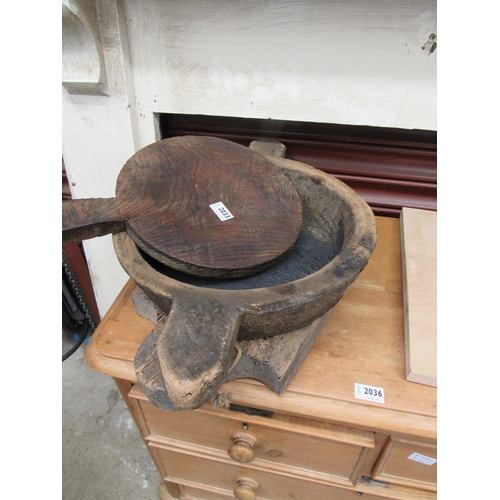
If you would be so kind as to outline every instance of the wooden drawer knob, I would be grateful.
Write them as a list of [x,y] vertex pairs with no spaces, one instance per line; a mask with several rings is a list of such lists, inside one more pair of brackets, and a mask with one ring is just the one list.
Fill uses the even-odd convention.
[[234,490],[234,496],[240,500],[254,500],[257,498],[257,494],[255,490],[258,488],[259,484],[254,480],[250,478],[246,478],[242,477],[237,479],[238,486]]
[[255,457],[254,447],[257,441],[255,437],[248,433],[235,433],[232,437],[233,444],[228,448],[228,454],[230,458],[237,462],[242,463],[247,463],[252,461]]

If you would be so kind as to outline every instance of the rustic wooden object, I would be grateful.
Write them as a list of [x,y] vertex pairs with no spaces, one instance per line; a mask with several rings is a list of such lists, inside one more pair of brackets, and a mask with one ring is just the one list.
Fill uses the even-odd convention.
[[403,208],[400,219],[401,229],[401,236],[403,288],[403,295],[405,303],[405,343],[407,380],[437,387],[437,212],[407,208]]
[[250,142],[249,148],[262,154],[266,156],[272,156],[284,158],[286,153],[286,146],[280,142],[272,139],[261,139]]
[[[287,387],[293,378],[333,310],[333,309],[308,325],[295,331],[280,335],[260,339],[246,340],[238,340],[236,344],[236,359],[225,380],[230,380],[242,378],[249,378],[257,380],[263,383],[278,394],[282,393]],[[154,323],[158,321],[158,309],[140,289],[136,288],[131,296],[135,308],[138,314]],[[157,391],[165,392],[164,386],[157,386]],[[154,371],[150,363],[148,369]],[[157,397],[165,397],[159,393]],[[151,361],[151,356],[146,356]],[[160,322],[162,320],[160,312]]]
[[[294,187],[281,170],[263,156],[241,145],[217,138],[185,136],[162,140],[143,148],[128,160],[118,176],[115,199],[83,199],[63,202],[63,241],[76,241],[126,230],[140,248],[158,261],[185,272],[220,278],[240,277],[266,269],[280,259],[297,239],[302,224],[302,206]],[[221,202],[223,206],[216,214],[210,206]]]
[[[142,256],[132,239],[124,232],[114,235],[115,251],[120,262],[130,276],[167,317],[157,323],[150,337],[138,351],[136,357],[137,376],[145,392],[155,404],[166,409],[175,410],[198,407],[211,400],[226,377],[235,359],[235,345],[237,338],[242,340],[279,335],[305,327],[334,307],[367,264],[376,242],[376,223],[372,212],[368,206],[353,190],[334,178],[309,166],[282,158],[269,156],[272,161],[287,174],[300,197],[303,209],[303,225],[297,242],[290,250],[292,261],[284,260],[249,280],[265,280],[252,288],[240,289],[220,289],[210,282],[201,287],[179,275],[172,277],[167,269],[162,270]],[[311,240],[316,243],[321,258],[328,257],[315,268],[309,245],[302,246]]]
[[239,341],[237,345],[241,351],[241,355],[238,361],[226,377],[226,381],[243,378],[255,379],[261,382],[278,394],[282,393],[288,386],[292,380],[332,312],[334,308],[308,325],[289,333],[261,339],[245,340]]
[[[93,368],[113,377],[139,429],[162,479],[162,499],[175,498],[205,500],[233,498],[238,478],[250,478],[258,483],[257,498],[300,498],[320,500],[365,498],[369,500],[436,500],[437,463],[428,465],[407,458],[416,452],[431,458],[436,456],[437,420],[437,391],[434,387],[408,382],[405,377],[404,326],[399,219],[376,217],[379,231],[377,246],[367,266],[337,305],[292,381],[282,394],[278,395],[256,380],[231,380],[220,387],[219,396],[226,395],[234,406],[264,410],[272,414],[272,418],[206,405],[194,411],[171,412],[154,407],[138,385],[134,365],[135,353],[155,323],[138,315],[130,296],[137,287],[130,279],[86,346],[85,358]],[[234,460],[228,453],[243,432],[254,437],[254,458],[246,463]],[[385,392],[384,404],[355,398],[354,383],[367,384],[383,388]]]

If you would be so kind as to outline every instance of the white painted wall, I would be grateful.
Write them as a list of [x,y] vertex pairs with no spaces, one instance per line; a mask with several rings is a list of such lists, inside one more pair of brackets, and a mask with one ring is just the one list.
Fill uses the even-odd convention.
[[[114,2],[107,0],[88,0],[82,1],[73,0],[65,2],[66,7],[79,16],[89,27],[97,47],[93,53],[99,53],[100,61],[104,68],[102,86],[109,95],[70,94],[67,88],[62,86],[62,150],[73,198],[110,197],[114,196],[117,175],[125,162],[135,151],[130,108],[118,13]],[[83,242],[100,314],[104,315],[127,280],[127,276],[116,259],[110,235]],[[74,63],[77,43],[72,43],[72,58]],[[70,90],[78,89],[78,82],[73,79]],[[84,51],[81,56],[83,61],[89,61]],[[90,86],[83,80],[81,88]]]
[[[436,29],[436,0],[379,1],[369,0],[194,1],[190,0],[100,0],[79,2],[72,0],[82,11],[94,9],[97,15],[109,97],[63,94],[64,137],[63,150],[75,197],[112,196],[118,170],[133,151],[159,139],[155,113],[179,113],[245,117],[436,130],[436,92],[437,54],[421,48]],[[85,244],[101,314],[106,311],[125,280],[106,236]]]
[[436,52],[430,55],[420,48],[436,30],[436,1],[370,1],[364,0],[334,1],[254,1],[242,0],[207,2],[181,1],[146,1],[129,0],[126,5],[134,83],[140,110],[147,111],[251,117],[436,130]]

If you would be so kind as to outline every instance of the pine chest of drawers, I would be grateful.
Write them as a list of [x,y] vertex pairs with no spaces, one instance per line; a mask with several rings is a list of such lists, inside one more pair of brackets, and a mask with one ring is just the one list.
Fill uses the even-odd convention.
[[[196,410],[170,412],[157,408],[148,401],[137,382],[133,367],[135,352],[154,324],[137,315],[131,300],[133,281],[127,284],[93,336],[86,349],[86,358],[91,367],[113,377],[139,429],[163,481],[159,492],[163,500],[173,498],[209,500],[229,498],[273,500],[345,500],[359,498],[370,500],[394,499],[398,500],[435,499],[437,487],[437,461],[436,388],[406,381],[405,374],[404,329],[399,223],[397,219],[378,217],[378,243],[368,266],[337,306],[286,391],[279,396],[259,382],[249,379],[233,380],[222,385],[219,391],[221,404],[208,404]],[[356,383],[362,388],[373,387],[383,390],[383,401],[370,401],[361,393],[355,392]]]

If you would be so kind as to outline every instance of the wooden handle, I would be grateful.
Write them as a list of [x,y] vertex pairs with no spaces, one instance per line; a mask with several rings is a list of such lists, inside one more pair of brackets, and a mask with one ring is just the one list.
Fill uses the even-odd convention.
[[255,490],[258,488],[259,484],[254,479],[242,477],[237,479],[238,486],[234,490],[234,496],[240,500],[254,500],[257,498],[257,494]]
[[123,206],[114,198],[92,198],[88,199],[80,199],[64,201],[62,205],[62,243],[76,242],[108,234],[120,232],[125,230],[125,222],[127,215]]
[[255,454],[254,447],[257,441],[255,437],[248,433],[237,433],[232,436],[233,443],[228,449],[228,454],[230,458],[237,462],[242,463],[248,463],[254,460]]
[[259,140],[252,141],[249,146],[249,149],[253,150],[263,155],[268,156],[275,156],[279,157],[284,158],[286,153],[286,146],[278,141],[271,139],[257,139]]
[[184,296],[176,297],[171,307],[165,326],[158,339],[156,350],[165,388],[172,402],[178,407],[184,409],[194,409],[211,400],[224,380],[231,366],[236,353],[235,346],[241,313],[233,306],[221,304],[197,293],[189,293]]

